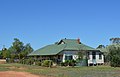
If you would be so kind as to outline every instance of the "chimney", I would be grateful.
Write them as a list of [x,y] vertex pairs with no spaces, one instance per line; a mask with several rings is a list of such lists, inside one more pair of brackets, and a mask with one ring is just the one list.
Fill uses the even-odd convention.
[[80,39],[78,37],[77,41],[79,45],[80,43]]

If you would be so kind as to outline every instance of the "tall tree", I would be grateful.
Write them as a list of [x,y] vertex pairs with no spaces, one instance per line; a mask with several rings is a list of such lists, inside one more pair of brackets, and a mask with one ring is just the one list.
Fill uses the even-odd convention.
[[26,44],[24,47],[24,49],[21,53],[22,58],[27,56],[29,53],[33,52],[33,49],[30,44]]
[[25,44],[19,40],[20,39],[14,38],[14,42],[13,42],[11,47],[8,49],[11,53],[11,57],[14,58],[19,58],[20,59],[27,56],[27,54],[28,54],[33,51],[33,49],[30,44],[23,45]]
[[110,38],[110,41],[114,44],[120,44],[120,38],[116,37],[118,38]]
[[23,51],[24,46],[23,41],[22,43],[19,39],[15,38],[14,37],[13,47],[15,50],[15,54],[19,54],[22,50]]

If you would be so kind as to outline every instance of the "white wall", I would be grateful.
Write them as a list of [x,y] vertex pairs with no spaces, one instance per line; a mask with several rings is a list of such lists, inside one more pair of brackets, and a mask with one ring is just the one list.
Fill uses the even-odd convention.
[[[99,53],[101,52],[96,52],[96,63],[100,63],[98,64],[104,63],[104,57],[102,53],[102,59],[99,59]],[[88,64],[93,64],[93,60],[92,55],[93,57],[92,52],[90,52],[89,55]]]
[[92,52],[89,52],[89,53],[88,57],[89,55],[88,64],[93,63],[92,58]]
[[[79,52],[77,51],[63,51],[63,60],[61,61],[65,62],[65,55],[72,55],[74,60],[76,60],[78,57],[77,53]],[[99,64],[104,63],[104,57],[102,53],[102,59],[99,59],[99,53],[101,52],[96,52],[96,63],[101,63]],[[93,64],[93,58],[92,60],[93,55],[92,57],[92,52],[93,51],[89,52],[89,55],[88,64]]]
[[78,57],[77,53],[79,52],[77,51],[64,51],[63,54],[63,60],[61,61],[65,62],[65,55],[72,55],[72,56],[75,61]]
[[102,55],[101,53],[102,59],[99,59],[99,53],[101,52],[96,52],[96,59],[97,63],[104,63],[103,53]]

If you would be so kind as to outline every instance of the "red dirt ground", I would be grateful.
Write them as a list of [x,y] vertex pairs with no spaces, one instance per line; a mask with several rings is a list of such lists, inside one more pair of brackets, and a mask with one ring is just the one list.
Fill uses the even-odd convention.
[[46,76],[41,76],[35,75],[25,72],[20,72],[10,71],[6,71],[4,72],[0,72],[0,77],[44,77]]

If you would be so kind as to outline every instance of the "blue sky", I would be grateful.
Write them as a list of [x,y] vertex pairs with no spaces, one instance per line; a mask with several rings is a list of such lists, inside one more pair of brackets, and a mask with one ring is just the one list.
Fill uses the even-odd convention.
[[120,37],[120,1],[114,0],[0,0],[0,50],[4,44],[7,48],[11,46],[12,43],[14,38],[18,38],[26,44],[26,43],[30,43],[31,45],[35,50],[49,44],[51,44],[64,38],[75,39],[80,38],[82,42],[90,46],[95,48],[100,44],[106,45],[110,44],[109,39],[112,37]]

